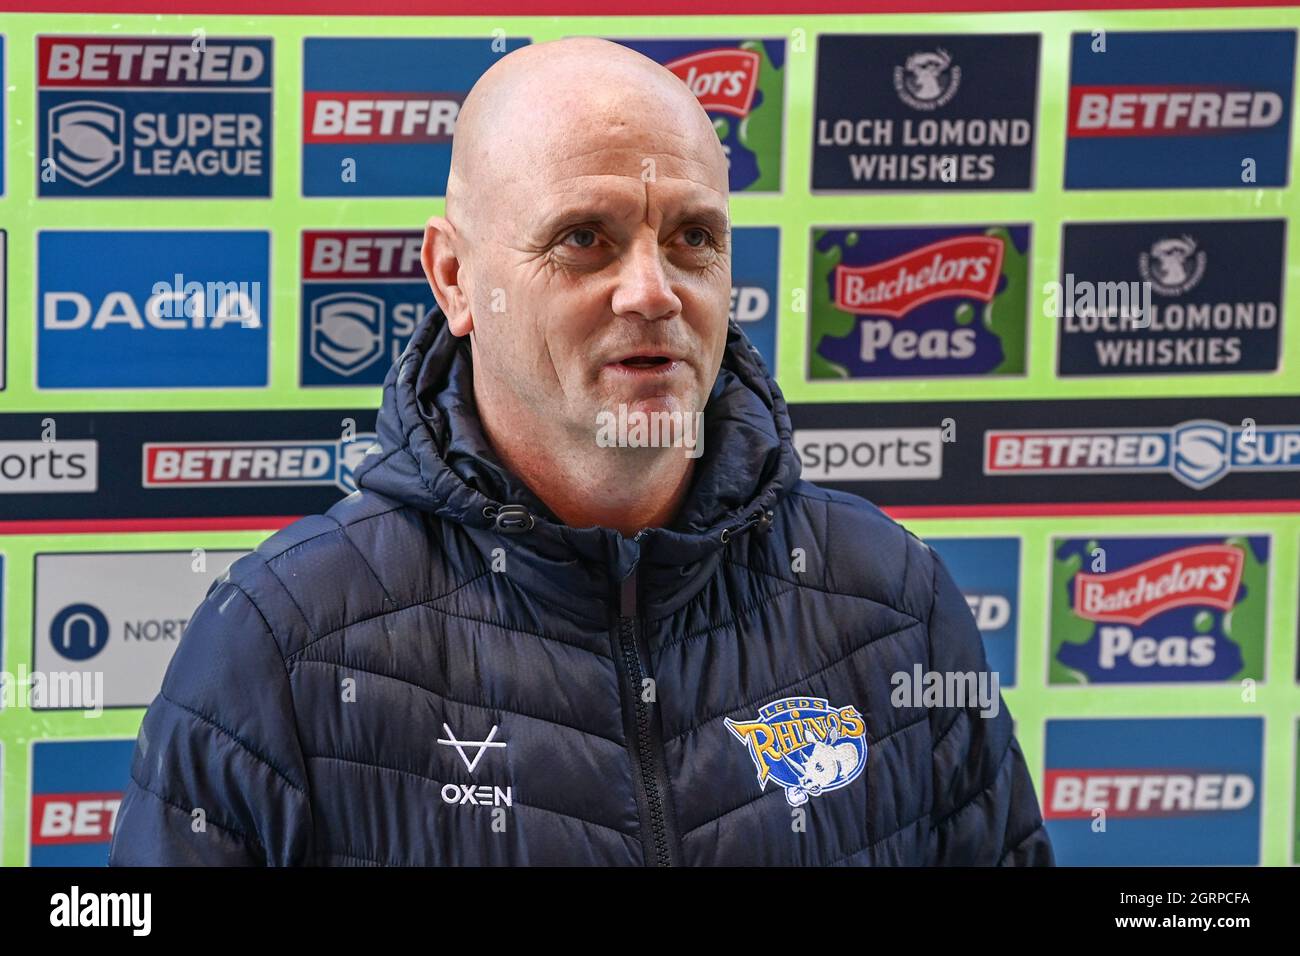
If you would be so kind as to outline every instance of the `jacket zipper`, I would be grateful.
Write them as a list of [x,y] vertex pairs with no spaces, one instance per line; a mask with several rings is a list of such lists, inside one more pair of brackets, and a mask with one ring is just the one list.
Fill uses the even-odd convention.
[[620,598],[619,636],[622,659],[630,691],[634,718],[634,732],[642,785],[649,814],[654,858],[656,866],[671,866],[672,862],[663,789],[659,784],[653,745],[654,729],[649,706],[643,698],[643,682],[645,675],[636,633],[637,603],[637,573],[635,567],[623,581]]

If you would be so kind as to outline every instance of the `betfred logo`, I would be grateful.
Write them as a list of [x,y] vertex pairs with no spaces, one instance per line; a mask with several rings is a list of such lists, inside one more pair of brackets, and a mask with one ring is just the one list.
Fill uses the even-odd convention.
[[1169,773],[1145,770],[1067,770],[1048,770],[1045,774],[1044,820],[1093,819],[1099,809],[1114,818],[1159,818],[1241,810],[1250,806],[1256,797],[1255,783],[1249,775],[1237,773]]
[[1260,861],[1263,752],[1263,719],[1256,717],[1215,717],[1211,718],[1085,719],[1050,719],[1046,720],[1042,798],[1043,815],[1059,864],[1067,866],[1182,866],[1257,865]]
[[302,242],[301,383],[305,386],[378,385],[404,350],[417,325],[434,303],[420,260],[423,233],[410,230],[361,230],[353,231],[304,231]]
[[1234,427],[1214,421],[1196,420],[1169,427],[1134,428],[986,430],[983,474],[994,476],[1030,474],[1034,475],[1167,473],[1192,489],[1202,490],[1233,472],[1282,472],[1300,470],[1300,425],[1279,425]]
[[109,793],[87,793],[45,794],[34,796],[32,805],[33,823],[32,846],[109,843],[123,793]]
[[1187,605],[1203,605],[1230,611],[1234,604],[1242,573],[1243,555],[1239,548],[1231,546],[1207,545],[1181,549],[1121,571],[1108,574],[1090,574],[1081,572],[1075,576],[1075,613],[1089,620],[1141,624],[1162,611]]
[[38,97],[40,150],[37,172],[40,196],[83,197],[113,196],[160,197],[201,196],[266,197],[270,195],[271,123],[271,40],[207,38],[198,46],[192,37],[41,36],[37,38]]
[[[504,55],[527,44],[527,39],[507,38],[489,44],[473,38],[351,38],[309,37],[303,40],[301,182],[304,196],[358,196],[423,197],[444,195],[450,167],[451,145],[461,105],[478,78]],[[313,384],[356,384],[349,382],[321,382]]]
[[862,314],[880,314],[899,319],[916,306],[933,300],[951,296],[968,296],[986,303],[992,299],[1001,276],[1003,244],[999,239],[979,236],[966,236],[930,244],[878,265],[862,267],[838,266],[835,271],[835,305],[842,310]]
[[455,122],[464,99],[464,93],[430,93],[380,94],[369,92],[310,92],[304,94],[305,130],[304,143],[402,143],[449,144],[455,131]]
[[357,490],[352,474],[377,436],[368,433],[357,435],[354,439],[331,442],[309,441],[220,442],[202,443],[146,443],[143,447],[143,485],[148,488],[171,487],[252,487],[270,485],[336,485],[347,494]]
[[1079,86],[1070,88],[1070,137],[1139,136],[1212,136],[1223,130],[1263,129],[1275,126],[1285,114],[1285,102],[1279,93],[1261,90],[1231,90],[1191,85],[1173,86]]
[[130,766],[136,741],[132,739],[104,739],[100,740],[36,740],[31,745],[31,787],[28,834],[30,866],[105,866],[122,798],[130,782]]
[[304,281],[340,278],[424,280],[421,259],[423,233],[418,231],[369,231],[335,232],[310,231],[303,234]]
[[1287,186],[1296,40],[1295,29],[1271,30],[1106,31],[1103,42],[1093,31],[1072,34],[1065,171],[1066,189],[1254,188]]
[[748,116],[758,85],[760,58],[757,52],[735,48],[704,51],[663,64],[667,69],[682,79],[706,111],[724,112],[739,117]]

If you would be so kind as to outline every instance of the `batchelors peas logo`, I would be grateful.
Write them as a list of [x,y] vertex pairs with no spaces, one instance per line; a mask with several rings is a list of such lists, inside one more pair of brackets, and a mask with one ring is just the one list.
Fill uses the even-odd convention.
[[761,788],[765,790],[769,779],[783,787],[790,806],[801,806],[813,797],[847,786],[859,776],[866,764],[867,746],[865,722],[854,706],[831,707],[824,698],[789,697],[762,705],[755,721],[739,722],[726,718],[724,722],[731,733],[746,745],[754,762]]
[[901,100],[912,108],[920,110],[933,110],[946,104],[954,97],[960,84],[961,68],[953,64],[951,56],[941,47],[933,51],[919,51],[908,57],[904,65],[895,67],[894,74],[894,86]]
[[758,87],[760,55],[752,50],[722,48],[702,52],[679,58],[665,64],[665,68],[682,79],[696,96],[704,110],[729,113],[739,117],[748,117]]

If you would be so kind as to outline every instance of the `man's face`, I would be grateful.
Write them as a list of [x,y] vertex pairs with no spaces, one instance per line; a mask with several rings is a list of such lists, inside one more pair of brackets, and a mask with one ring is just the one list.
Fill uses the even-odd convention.
[[475,375],[487,374],[537,413],[548,416],[576,437],[594,439],[599,411],[690,412],[702,411],[717,374],[725,345],[731,286],[726,169],[710,129],[683,123],[672,102],[651,103],[632,116],[622,107],[565,116],[562,102],[552,105],[511,148],[516,162],[482,206],[485,221],[468,224],[470,292],[475,334]]

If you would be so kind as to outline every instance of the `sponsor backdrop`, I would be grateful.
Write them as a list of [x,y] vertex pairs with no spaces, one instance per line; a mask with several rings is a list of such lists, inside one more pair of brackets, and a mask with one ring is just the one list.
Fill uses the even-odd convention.
[[1297,8],[939,13],[710,15],[402,17],[277,10],[256,17],[140,12],[4,14],[0,32],[0,622],[7,691],[0,709],[0,858],[6,864],[103,863],[136,732],[192,610],[227,565],[275,529],[352,491],[352,469],[371,439],[383,375],[432,301],[418,259],[423,220],[441,210],[456,114],[473,81],[505,51],[570,34],[607,35],[667,64],[701,99],[729,156],[734,222],[733,313],[768,361],[790,401],[806,476],[871,498],[935,545],[965,592],[1016,723],[1062,863],[1295,864],[1297,852],[1297,633],[1300,550],[1300,226],[1295,112]]

